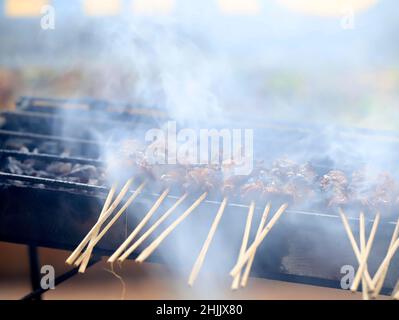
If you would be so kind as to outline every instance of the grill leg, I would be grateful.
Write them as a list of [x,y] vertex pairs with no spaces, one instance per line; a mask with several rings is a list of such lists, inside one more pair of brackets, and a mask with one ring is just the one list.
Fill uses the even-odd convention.
[[[30,275],[30,279],[32,290],[33,291],[40,289],[40,265],[39,261],[38,250],[36,246],[28,246],[29,261]],[[41,295],[35,296],[35,300],[41,300]]]
[[[55,279],[55,286],[56,286],[69,279],[78,273],[79,267],[77,267],[59,276]],[[36,300],[40,299],[41,295],[50,289],[44,289],[39,286],[40,287],[23,297],[22,298],[21,300]],[[101,259],[97,257],[93,257],[93,259],[89,262],[88,267],[88,268],[92,266],[98,262],[102,260]]]

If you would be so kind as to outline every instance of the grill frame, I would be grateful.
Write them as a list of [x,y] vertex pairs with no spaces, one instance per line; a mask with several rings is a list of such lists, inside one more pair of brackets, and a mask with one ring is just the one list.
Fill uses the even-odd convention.
[[[0,198],[9,200],[0,204],[0,241],[12,242],[26,244],[30,246],[40,246],[71,250],[76,246],[95,222],[101,209],[101,203],[105,198],[109,188],[41,178],[9,174],[0,172]],[[339,274],[335,273],[314,277],[308,274],[297,274],[281,270],[281,262],[285,256],[275,256],[268,262],[268,253],[263,259],[257,258],[258,262],[254,266],[253,274],[260,277],[336,288],[340,288],[339,279]],[[56,110],[64,104],[75,100],[61,100],[61,106],[56,106],[58,99],[43,99],[49,103],[55,105],[46,107],[29,105],[38,99],[26,97],[17,102],[18,111],[1,113],[27,119],[45,119],[51,123],[55,121],[62,121],[62,117],[58,115]],[[56,136],[22,131],[17,127],[15,131],[0,129],[0,140],[4,137],[28,138],[37,141],[55,141],[61,144],[81,144],[82,149],[86,146],[101,147],[97,142],[87,139]],[[113,251],[124,239],[121,230],[132,230],[135,221],[126,222],[122,219],[96,247],[94,251],[95,256],[110,255]],[[103,165],[102,161],[94,158],[80,157],[61,157],[49,154],[39,154],[27,153],[10,150],[0,150],[0,157],[12,156],[22,159],[35,158],[48,161],[64,161],[83,164]],[[310,232],[315,232],[315,226],[308,219],[323,219],[323,223],[341,223],[337,213],[312,211],[297,209],[288,209],[287,213],[291,220],[303,219],[307,221],[303,226],[304,230],[309,227]],[[387,220],[382,222],[380,228],[384,233],[382,237],[377,240],[382,244],[387,241],[393,229],[393,221]],[[94,110],[87,110],[87,115],[93,112],[105,113],[103,109],[105,104],[85,99],[76,101],[82,103],[88,103]],[[115,122],[132,126],[144,118],[135,118],[133,113],[128,117],[123,113],[116,116],[125,120]],[[219,201],[206,200],[203,205],[208,210],[200,210],[210,212],[209,219],[217,209]],[[247,205],[233,203],[228,206],[229,210],[245,215]],[[74,211],[83,212],[84,223],[80,226],[72,226],[67,224],[78,217]],[[58,218],[51,213],[51,209],[74,203],[73,209],[59,210],[62,214]],[[389,293],[393,286],[395,277],[399,276],[395,272],[388,276],[387,287],[383,289],[383,293]],[[347,256],[342,258],[342,263],[349,262],[357,265],[347,241]],[[69,232],[69,236],[61,232],[45,234],[49,225],[55,228],[64,229]],[[158,193],[143,193],[144,198],[155,200]],[[161,255],[153,255],[150,261],[165,262]],[[159,121],[153,119],[151,114],[147,124],[150,126]],[[349,219],[356,231],[357,222],[356,218]],[[285,233],[292,234],[292,227],[286,227]],[[260,216],[262,208],[257,207],[255,215]],[[173,201],[177,196],[168,196],[168,201]],[[138,209],[145,206],[138,200]],[[135,209],[128,214],[135,217]],[[107,120],[105,125],[116,124]],[[139,250],[129,258],[135,258]],[[292,239],[288,242],[293,243],[299,239]],[[371,261],[372,265],[376,265],[378,261]],[[29,204],[24,208],[21,203]],[[26,184],[14,184],[18,181]],[[146,113],[141,111],[140,117]],[[393,264],[399,264],[396,259]],[[307,222],[312,227],[306,226]],[[344,232],[340,235],[345,237]],[[368,130],[366,134],[371,134]],[[326,168],[321,165],[321,169]]]

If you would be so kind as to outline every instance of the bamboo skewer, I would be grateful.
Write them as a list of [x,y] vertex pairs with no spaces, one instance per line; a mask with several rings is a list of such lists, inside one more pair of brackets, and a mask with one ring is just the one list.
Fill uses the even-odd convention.
[[[143,182],[128,199],[121,209],[117,212],[114,216],[102,230],[98,236],[96,238],[91,245],[89,245],[85,252],[81,254],[84,255],[87,253],[90,253],[91,251],[95,246],[102,238],[106,233],[119,218],[125,211],[130,205],[133,201],[141,192],[145,186],[147,182]],[[79,268],[79,273],[84,273],[85,270],[87,266],[87,264],[83,263],[84,262],[89,261],[85,259],[82,263]]]
[[[365,213],[361,212],[359,221],[360,233],[360,246],[361,254],[364,255],[366,250],[366,242],[365,237],[366,239],[365,230],[365,221],[364,214]],[[367,282],[364,275],[362,275],[362,294],[363,300],[369,300],[369,296],[368,291]],[[365,267],[364,271],[367,271],[367,267]]]
[[[160,219],[157,220],[143,235],[124,252],[118,259],[119,262],[123,262],[131,253],[145,241],[162,222],[168,218],[183,201],[187,198],[188,194],[184,193],[174,204],[174,205],[163,214]],[[109,259],[108,262],[110,262]]]
[[189,277],[188,284],[192,287],[202,266],[207,252],[209,248],[211,242],[215,233],[219,223],[223,215],[224,211],[226,207],[228,198],[226,197],[225,196],[221,204],[213,222],[210,229],[206,239],[200,252],[192,269],[191,273]]
[[[354,293],[357,289],[363,274],[364,270],[367,265],[368,256],[369,256],[374,240],[375,236],[378,226],[380,218],[380,214],[378,212],[374,220],[370,234],[364,253],[360,255],[360,259],[359,266],[354,279],[352,283],[351,290]],[[364,221],[364,217],[363,215],[363,219]]]
[[[255,206],[255,202],[251,201],[248,212],[247,217],[246,223],[244,231],[243,238],[238,258],[237,262],[241,259],[243,255],[244,255],[247,248],[249,238],[252,222]],[[240,280],[240,270],[234,277],[231,287],[232,291],[238,289],[239,284]]]
[[126,248],[133,240],[153,215],[162,203],[168,194],[170,190],[169,188],[164,191],[141,221],[132,232],[129,236],[108,260],[108,262],[113,263],[122,253]]
[[[76,260],[74,264],[76,266],[83,265],[83,267],[81,267],[82,272],[84,272],[90,259],[91,254],[94,247],[98,242],[101,238],[97,240],[95,239],[99,236],[98,233],[103,223],[102,224],[98,226],[98,228],[97,232],[93,234],[93,236],[95,235],[94,239],[90,241],[90,242],[86,249]],[[134,192],[132,196],[127,200],[128,205],[123,205],[124,211],[120,210],[114,217],[108,224],[111,224],[105,232],[110,228],[113,224],[126,209],[136,197],[137,197],[138,193]],[[139,193],[142,190],[139,186]],[[130,198],[134,198],[133,199],[129,201]],[[117,217],[116,219],[115,217],[116,215]],[[105,234],[104,232],[103,235]]]
[[[117,183],[114,183],[108,195],[104,204],[98,220],[99,220],[103,217],[105,213],[108,209],[110,205],[115,192],[116,191]],[[90,245],[95,239],[100,231],[101,225],[99,225],[91,237],[89,244]],[[84,258],[85,257],[90,257],[91,253],[91,252],[85,255],[81,255],[76,261],[75,264],[76,266],[80,265]]]
[[74,263],[74,262],[78,257],[85,246],[90,240],[92,235],[96,232],[97,228],[102,225],[115,209],[123,199],[126,193],[128,192],[129,188],[133,182],[133,178],[132,178],[128,180],[115,200],[112,204],[104,214],[103,217],[100,217],[97,222],[87,234],[85,237],[77,247],[68,258],[67,257],[66,263],[70,265]]
[[398,280],[395,286],[392,294],[392,298],[395,300],[399,300],[399,280]]
[[[244,287],[248,284],[247,283],[251,268],[255,257],[256,251],[254,253],[249,260],[247,264],[241,280],[241,286]],[[261,232],[262,231],[267,220],[268,215],[270,211],[271,205],[272,204],[268,203],[265,208],[256,234],[255,239],[258,238]]]
[[[375,290],[372,295],[373,298],[376,298],[379,294],[383,286],[387,273],[388,273],[389,265],[385,267],[382,274],[380,278],[376,280],[376,286]],[[390,242],[389,248],[393,248],[392,247],[396,239],[398,239],[399,235],[399,219],[398,219]]]
[[280,207],[272,218],[263,230],[259,237],[254,240],[254,241],[240,261],[236,264],[232,270],[231,269],[230,275],[234,277],[237,273],[239,273],[242,268],[245,264],[251,257],[267,235],[284,212],[288,206],[289,205],[285,203]]
[[[354,237],[350,227],[347,219],[342,209],[340,208],[339,207],[339,212],[345,229],[348,237],[350,241],[351,245],[356,257],[359,264],[361,263],[361,254]],[[373,281],[368,271],[365,271],[365,278],[367,282],[368,290],[373,291],[375,287],[374,286]]]
[[208,192],[204,192],[182,215],[178,218],[157,238],[145,249],[142,252],[136,259],[136,261],[141,263],[142,262],[146,260],[152,253],[170,233],[187,217],[191,214],[194,209],[198,207],[208,194]]
[[384,271],[385,268],[388,268],[390,262],[392,258],[398,249],[399,247],[399,239],[397,239],[392,246],[388,251],[386,256],[381,264],[374,277],[373,281],[374,281],[375,284],[381,276]]

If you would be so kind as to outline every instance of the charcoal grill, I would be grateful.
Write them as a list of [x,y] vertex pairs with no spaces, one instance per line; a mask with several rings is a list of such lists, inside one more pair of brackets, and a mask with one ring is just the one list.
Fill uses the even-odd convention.
[[[100,183],[95,184],[58,177],[45,177],[38,175],[11,172],[5,168],[10,158],[16,161],[35,161],[47,165],[54,163],[67,163],[73,165],[88,165],[98,169],[104,167],[99,150],[101,146],[92,133],[112,127],[115,123],[126,128],[151,127],[168,117],[161,109],[141,108],[126,104],[87,99],[64,100],[44,98],[24,97],[18,100],[16,111],[8,111],[0,113],[0,231],[0,240],[29,245],[29,251],[33,292],[24,298],[31,299],[39,298],[44,291],[38,287],[38,260],[35,248],[39,246],[69,250],[73,250],[96,221],[103,202],[109,190],[107,186]],[[348,264],[357,265],[337,213],[321,208],[291,208],[273,232],[273,236],[263,244],[253,267],[253,274],[259,277],[336,288],[340,288],[340,267]],[[145,201],[154,201],[158,195],[148,192],[129,211],[125,219],[120,219],[94,250],[93,264],[103,255],[110,255],[125,238],[126,230],[132,230],[136,222],[134,218],[145,212]],[[383,221],[377,236],[373,257],[384,254],[395,224],[388,218]],[[193,214],[192,218],[202,221],[207,225],[219,206],[219,201],[205,201],[201,208],[201,215]],[[65,114],[75,117],[76,128],[82,128],[67,137],[63,131]],[[246,204],[229,204],[225,223],[229,224],[229,216],[246,213]],[[389,293],[399,275],[399,270],[393,270],[388,276],[383,293]],[[285,130],[278,127],[280,139],[295,139],[295,130],[291,126],[286,135],[281,134]],[[74,269],[56,279],[57,284],[76,274],[78,270]],[[275,124],[268,127],[264,124],[265,133],[260,135],[267,138],[276,128]],[[169,263],[162,255],[154,255],[151,260]],[[371,258],[370,270],[376,269],[380,260]],[[329,170],[328,163],[319,162],[321,172]],[[168,197],[165,207],[175,199],[177,195]],[[179,229],[170,237],[170,241],[179,236]],[[296,138],[303,137],[304,131],[299,129]],[[353,217],[353,229],[357,229],[358,222]],[[239,226],[232,226],[232,231],[239,230]],[[260,217],[260,207],[254,213]],[[399,264],[396,258],[392,265]],[[315,244],[324,243],[322,247]],[[375,134],[360,132],[359,134]],[[132,257],[136,257],[138,250]]]

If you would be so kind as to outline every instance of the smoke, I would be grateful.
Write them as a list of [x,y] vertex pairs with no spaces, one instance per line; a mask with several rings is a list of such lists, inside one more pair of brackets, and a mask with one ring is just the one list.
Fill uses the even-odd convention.
[[[106,50],[99,52],[98,58],[102,61],[113,59],[121,62],[126,71],[130,72],[134,80],[129,97],[137,104],[156,107],[167,110],[171,117],[183,123],[189,120],[201,122],[211,119],[216,120],[222,116],[221,103],[225,94],[222,89],[229,76],[228,64],[214,53],[203,49],[199,43],[194,41],[195,35],[185,33],[179,21],[165,18],[165,20],[158,21],[123,19],[107,27],[101,32]],[[112,92],[112,86],[118,85],[110,81],[103,90]]]
[[[300,163],[311,161],[327,164],[331,168],[356,168],[365,166],[393,172],[397,164],[396,142],[384,143],[373,135],[335,125],[338,117],[350,113],[345,106],[348,99],[339,100],[342,94],[359,105],[351,90],[345,92],[339,72],[335,74],[335,80],[327,80],[315,71],[322,63],[317,53],[326,54],[322,48],[326,40],[319,34],[315,44],[306,38],[315,28],[314,24],[296,19],[292,22],[271,20],[281,28],[282,40],[278,29],[266,33],[244,19],[243,28],[234,35],[229,34],[229,23],[211,17],[209,24],[204,18],[189,11],[189,15],[182,12],[171,17],[134,19],[127,15],[113,22],[88,24],[88,33],[97,50],[92,68],[95,75],[97,66],[101,74],[98,85],[103,96],[111,95],[125,86],[121,100],[133,101],[136,105],[155,107],[165,110],[172,119],[189,128],[209,128],[221,124],[233,127],[258,124],[268,128],[255,130],[255,154],[270,163],[277,157],[286,156]],[[246,218],[246,208],[228,209],[223,217],[205,261],[200,277],[192,290],[201,297],[224,295],[232,280],[226,276],[237,258]],[[219,207],[206,203],[197,208],[157,250],[157,254],[184,280],[189,274]],[[112,142],[143,137],[148,126],[143,122],[129,126],[111,127],[89,133],[104,145],[102,157],[108,161],[115,158],[115,150],[109,147]],[[280,251],[288,252],[291,248],[281,247],[286,235],[274,229],[269,237],[276,235],[278,240],[265,252],[260,250],[258,256],[272,257],[284,255]],[[354,45],[348,49],[348,43],[346,49],[353,52],[346,55],[341,48],[327,54],[326,59],[338,52],[338,59],[322,69],[325,75],[346,58],[358,55],[363,47]],[[73,135],[77,127],[68,113],[65,119],[71,119],[62,130],[65,136]],[[109,182],[110,186],[115,179],[129,178],[134,172],[119,172],[116,166]],[[377,112],[362,113],[361,123],[374,123]],[[262,207],[258,205],[252,228],[250,242],[254,237]],[[155,236],[183,212],[181,207],[160,227]],[[263,264],[277,272],[280,258],[271,258]],[[232,51],[232,42],[243,42],[240,55]],[[322,224],[319,229],[334,234],[338,227]],[[268,35],[264,44],[250,37],[254,34]],[[300,38],[291,33],[299,26],[307,30]],[[282,51],[293,50],[298,43],[302,45],[295,54],[279,55]],[[167,208],[162,206],[148,224],[153,223]],[[319,254],[324,249],[317,243],[312,248]],[[394,113],[390,111],[377,119],[387,119]],[[295,229],[305,222],[294,218]],[[154,204],[147,199],[143,205],[148,209]],[[372,58],[361,54],[361,60],[366,63]],[[116,67],[124,75],[115,78]],[[192,197],[184,206],[189,205],[196,199]],[[110,120],[105,118],[97,118],[92,121]],[[366,88],[358,84],[357,90]],[[160,190],[147,190],[147,194]],[[82,93],[76,90],[77,97]],[[333,43],[340,44],[342,39]],[[289,134],[282,127],[288,128]],[[354,37],[345,35],[346,39]]]

